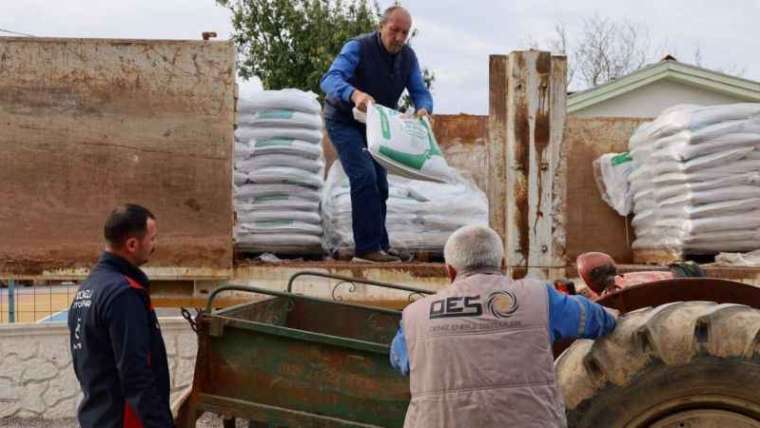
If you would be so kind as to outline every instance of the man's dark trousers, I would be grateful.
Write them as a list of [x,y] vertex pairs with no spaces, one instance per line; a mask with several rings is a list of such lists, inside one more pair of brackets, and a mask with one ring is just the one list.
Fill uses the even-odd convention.
[[373,251],[386,250],[390,247],[386,225],[386,202],[388,198],[388,183],[386,170],[371,157],[367,148],[366,133],[366,126],[353,120],[347,121],[337,119],[325,119],[327,131],[349,181],[351,192],[352,216],[352,225],[355,244],[355,255],[360,256]]

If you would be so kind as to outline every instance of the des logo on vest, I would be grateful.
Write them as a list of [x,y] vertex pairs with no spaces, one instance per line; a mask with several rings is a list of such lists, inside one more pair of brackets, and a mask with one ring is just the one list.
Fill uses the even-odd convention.
[[[473,317],[483,315],[483,305],[480,294],[473,296],[455,296],[433,301],[430,305],[429,319],[460,317]],[[505,290],[491,292],[487,297],[485,305],[490,313],[497,318],[506,318],[512,315],[519,307],[516,297],[512,292]]]

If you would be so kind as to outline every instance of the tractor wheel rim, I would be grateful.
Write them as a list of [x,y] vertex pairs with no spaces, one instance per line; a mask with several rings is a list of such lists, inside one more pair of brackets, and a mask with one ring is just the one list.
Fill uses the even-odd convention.
[[760,403],[726,395],[711,394],[697,395],[688,396],[666,401],[648,409],[633,420],[626,424],[627,428],[649,427],[664,428],[698,428],[707,427],[725,428],[741,427],[760,428]]
[[730,427],[735,428],[755,428],[760,427],[760,422],[747,416],[732,411],[711,409],[696,409],[683,411],[667,417],[651,425],[652,428],[726,428]]

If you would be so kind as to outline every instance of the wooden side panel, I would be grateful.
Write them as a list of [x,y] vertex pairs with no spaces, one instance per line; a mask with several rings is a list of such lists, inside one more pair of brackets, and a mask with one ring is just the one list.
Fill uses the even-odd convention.
[[106,216],[115,205],[128,201],[145,205],[158,216],[159,246],[150,266],[186,268],[183,275],[192,276],[193,268],[230,269],[232,262],[232,219],[231,176],[234,116],[235,50],[231,42],[0,38],[0,231],[0,273],[30,273],[90,266],[103,246],[102,229]]

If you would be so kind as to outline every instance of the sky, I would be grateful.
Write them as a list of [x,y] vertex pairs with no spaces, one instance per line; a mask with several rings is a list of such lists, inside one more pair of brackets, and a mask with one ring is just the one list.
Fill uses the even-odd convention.
[[[401,3],[410,10],[419,33],[412,43],[422,66],[431,69],[436,75],[433,91],[436,113],[486,114],[488,110],[488,57],[492,54],[506,54],[513,50],[528,48],[531,41],[542,43],[550,39],[556,22],[564,22],[571,34],[579,31],[583,18],[595,15],[616,20],[626,20],[647,29],[653,45],[652,62],[667,51],[683,62],[693,62],[695,48],[700,48],[703,66],[724,70],[740,70],[744,78],[760,81],[760,56],[756,53],[760,34],[760,0],[715,1],[711,0],[495,0],[406,0]],[[221,39],[228,39],[232,31],[229,11],[209,0],[0,0],[0,36],[3,29],[43,37],[85,37],[179,39],[200,39],[202,31],[216,31]],[[257,84],[248,82],[242,90],[256,88]],[[380,7],[389,6],[391,0],[380,0]]]

